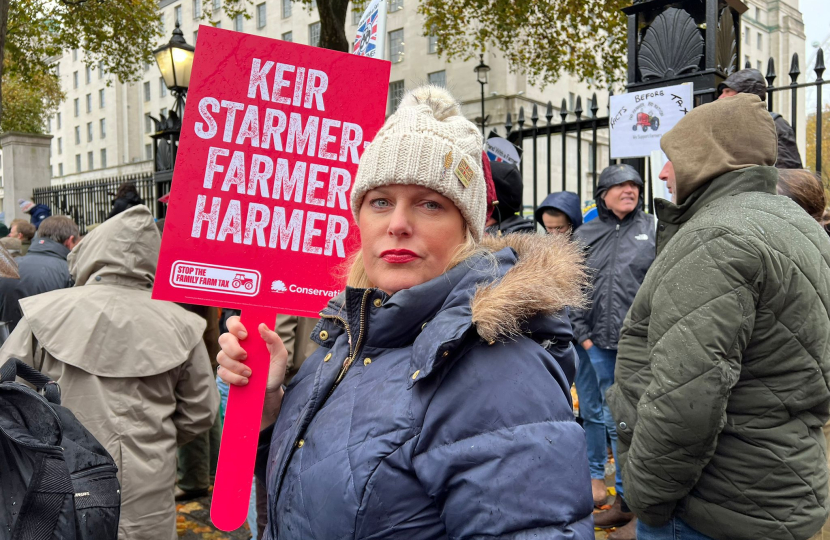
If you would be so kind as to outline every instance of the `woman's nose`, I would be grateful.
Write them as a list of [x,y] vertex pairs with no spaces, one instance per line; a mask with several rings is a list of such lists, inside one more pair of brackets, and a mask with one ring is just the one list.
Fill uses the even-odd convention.
[[412,232],[412,225],[409,213],[406,208],[398,204],[392,213],[388,228],[388,234],[392,236],[411,236]]

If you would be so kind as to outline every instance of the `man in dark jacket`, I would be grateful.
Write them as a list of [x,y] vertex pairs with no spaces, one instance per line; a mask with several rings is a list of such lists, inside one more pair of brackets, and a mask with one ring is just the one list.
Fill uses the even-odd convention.
[[21,199],[17,200],[23,212],[29,214],[31,217],[31,223],[37,230],[41,223],[47,218],[51,216],[51,211],[47,205],[43,204],[36,204],[30,200]]
[[45,219],[41,225],[39,231],[26,255],[16,259],[20,275],[19,279],[0,279],[0,321],[7,323],[11,332],[22,317],[18,300],[42,293],[72,286],[72,280],[68,269],[67,256],[78,241],[79,229],[72,219],[66,216],[54,216]]
[[580,198],[576,193],[565,191],[549,194],[535,212],[535,219],[549,234],[562,233],[572,234],[583,223]]
[[[745,69],[736,72],[731,75],[718,87],[719,99],[732,97],[740,93],[756,94],[763,102],[767,98],[767,85],[763,75],[756,69]],[[774,121],[777,135],[778,157],[775,166],[782,169],[802,169],[802,161],[797,146],[794,131],[788,122],[778,113],[770,113]]]
[[[636,170],[627,165],[611,165],[600,174],[596,196],[598,218],[586,223],[575,232],[575,240],[587,249],[587,263],[592,275],[593,285],[589,310],[574,310],[572,317],[574,335],[589,357],[597,377],[605,424],[616,456],[617,438],[614,421],[605,399],[605,393],[613,382],[619,332],[626,314],[655,256],[655,222],[653,217],[642,210],[644,198],[642,180]],[[635,538],[636,520],[626,506],[620,470],[618,466],[616,477],[617,496],[612,508],[595,516],[595,525],[602,528],[622,527],[608,536],[609,540],[624,540]]]
[[805,540],[820,529],[828,513],[828,480],[822,427],[830,417],[830,241],[822,227],[791,200],[776,195],[776,133],[773,121],[757,96],[745,94],[694,109],[663,137],[660,145],[670,160],[659,177],[667,181],[674,202],[658,200],[658,255],[626,318],[619,345],[616,382],[607,396],[617,424],[626,500],[640,519],[640,529],[648,539],[687,537],[722,540]]
[[486,223],[486,233],[495,236],[500,236],[512,233],[535,233],[536,229],[534,222],[521,216],[520,213],[523,207],[523,184],[520,171],[516,166],[505,162],[491,162],[490,164],[497,200],[492,216]]

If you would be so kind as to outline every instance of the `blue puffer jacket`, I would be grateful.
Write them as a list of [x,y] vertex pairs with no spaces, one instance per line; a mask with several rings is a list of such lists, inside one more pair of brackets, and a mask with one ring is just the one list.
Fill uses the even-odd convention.
[[[512,235],[492,240],[493,256],[476,256],[434,280],[390,296],[377,289],[348,289],[325,309],[313,336],[322,347],[304,363],[287,391],[277,423],[263,438],[271,437],[267,471],[269,522],[266,536],[269,540],[536,538],[553,540],[594,539],[591,494],[584,433],[573,417],[569,397],[569,384],[561,365],[575,362],[565,304],[578,302],[584,276],[579,252],[559,236]],[[344,374],[344,361],[354,359]]]

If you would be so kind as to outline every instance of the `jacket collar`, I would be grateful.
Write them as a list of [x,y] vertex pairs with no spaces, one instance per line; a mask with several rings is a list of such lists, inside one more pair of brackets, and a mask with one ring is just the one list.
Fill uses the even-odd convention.
[[50,256],[66,260],[70,250],[66,246],[55,241],[49,238],[35,238],[31,246],[26,254],[38,254]]
[[756,166],[730,172],[720,176],[703,185],[687,197],[683,203],[678,205],[663,199],[655,199],[656,212],[659,222],[657,237],[657,255],[677,232],[681,226],[690,220],[702,209],[711,203],[722,198],[749,192],[759,192],[773,194],[777,193],[778,172],[774,167],[764,166]]

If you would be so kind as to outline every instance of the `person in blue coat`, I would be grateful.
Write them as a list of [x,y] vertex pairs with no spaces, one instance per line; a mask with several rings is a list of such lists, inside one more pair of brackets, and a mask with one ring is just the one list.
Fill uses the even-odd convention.
[[545,229],[548,234],[559,233],[567,233],[568,237],[583,224],[583,218],[579,196],[575,193],[566,191],[549,194],[537,209],[534,216],[537,222]]
[[[585,273],[579,249],[562,237],[513,234],[484,240],[486,190],[480,162],[481,137],[476,127],[461,115],[460,106],[445,89],[427,85],[409,93],[363,154],[351,193],[351,207],[360,230],[361,248],[354,256],[346,290],[327,304],[312,337],[321,347],[308,359],[286,389],[282,385],[288,355],[277,334],[262,325],[257,329],[272,353],[263,412],[260,455],[266,457],[264,482],[268,490],[267,540],[532,538],[593,540],[592,504],[584,434],[572,415],[567,375],[575,361],[567,306],[581,304]],[[244,385],[257,374],[244,364],[245,353],[239,342],[249,332],[234,316],[220,340],[219,376],[232,385]]]

